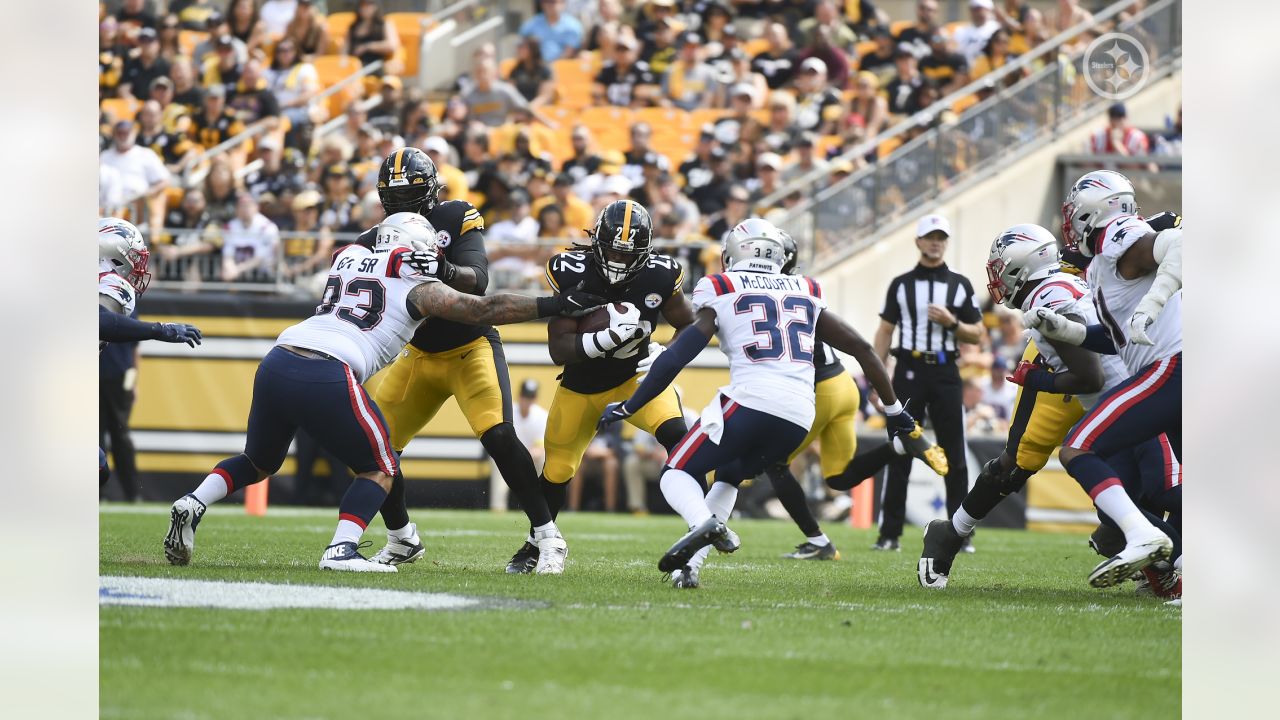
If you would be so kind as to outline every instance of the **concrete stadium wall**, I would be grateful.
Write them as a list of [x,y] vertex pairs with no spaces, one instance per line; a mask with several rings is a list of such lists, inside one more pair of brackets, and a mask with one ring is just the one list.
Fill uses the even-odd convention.
[[[918,212],[909,221],[874,245],[828,270],[813,273],[824,285],[830,306],[866,334],[873,333],[889,280],[913,267],[919,255],[913,242],[915,219],[931,212],[940,212],[950,220],[954,233],[948,250],[947,263],[970,279],[981,299],[986,299],[985,263],[992,238],[1005,227],[1022,222],[1046,223],[1058,215],[1062,198],[1058,197],[1054,175],[1058,155],[1081,152],[1090,133],[1105,123],[1105,109],[1094,119],[1021,159],[938,206]],[[1142,128],[1161,127],[1166,116],[1175,114],[1182,97],[1180,72],[1144,90],[1126,103],[1131,123]],[[1058,226],[1049,226],[1057,235]]]

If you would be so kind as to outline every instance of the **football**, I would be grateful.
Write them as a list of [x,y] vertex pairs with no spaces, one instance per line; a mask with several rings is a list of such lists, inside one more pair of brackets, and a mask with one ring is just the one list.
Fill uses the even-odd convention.
[[[578,319],[577,330],[580,333],[596,332],[608,328],[610,323],[610,316],[607,308],[603,306],[588,314]],[[621,313],[626,311],[626,307],[621,303],[613,303],[615,312]]]

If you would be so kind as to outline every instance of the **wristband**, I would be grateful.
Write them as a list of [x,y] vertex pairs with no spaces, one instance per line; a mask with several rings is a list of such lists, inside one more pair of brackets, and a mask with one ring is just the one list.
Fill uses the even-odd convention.
[[897,415],[903,412],[904,408],[900,400],[895,400],[895,402],[890,405],[883,405],[883,411],[886,416],[890,416]]
[[548,297],[539,297],[535,299],[537,318],[543,318],[555,316],[559,314],[559,298],[555,296]]
[[441,255],[439,260],[440,262],[440,279],[447,284],[455,280],[457,275],[457,266],[449,262]]
[[593,333],[584,333],[579,336],[582,349],[587,358],[598,358],[604,356],[608,351],[613,349],[613,347],[603,347],[601,341],[600,334],[605,332],[606,336],[610,332],[606,329]]

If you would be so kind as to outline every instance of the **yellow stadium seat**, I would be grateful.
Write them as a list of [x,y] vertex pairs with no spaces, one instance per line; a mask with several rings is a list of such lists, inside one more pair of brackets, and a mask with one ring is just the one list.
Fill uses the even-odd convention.
[[696,130],[700,130],[703,125],[708,124],[714,124],[728,114],[728,110],[720,108],[699,108],[689,112],[689,124]]
[[386,16],[396,29],[399,36],[400,44],[404,52],[402,75],[415,76],[418,71],[421,38],[425,28],[431,22],[429,13],[413,12],[393,12]]
[[753,38],[744,42],[743,49],[746,55],[752,58],[768,49],[770,43],[767,38]]
[[330,38],[332,49],[336,50],[342,47],[346,39],[350,27],[355,21],[355,12],[338,12],[329,14],[325,19],[326,25],[326,31]]
[[902,145],[902,140],[898,137],[892,137],[880,142],[877,149],[877,156],[882,159],[886,158],[890,154]]
[[873,40],[859,42],[855,46],[855,53],[859,59],[860,58],[873,54],[878,44]]
[[650,107],[633,110],[633,122],[645,122],[649,124],[655,137],[662,135],[678,135],[686,131],[690,127],[689,112],[677,108]]
[[840,146],[844,139],[838,135],[824,135],[819,137],[815,146],[815,153],[818,158],[826,157],[827,153],[831,148]]
[[584,59],[572,58],[553,61],[552,65],[554,76],[554,81],[557,92],[557,104],[566,107],[581,108],[591,104],[591,95],[594,76],[590,71],[588,63]]
[[511,72],[519,61],[515,58],[509,58],[501,61],[499,64],[499,76],[504,79],[509,77]]
[[974,105],[978,102],[978,98],[976,94],[970,94],[954,102],[952,106],[952,111],[958,115]]
[[697,141],[697,132],[682,132],[674,135],[654,136],[652,144],[654,150],[667,157],[673,169],[679,166],[691,153]]
[[579,121],[591,130],[598,148],[624,149],[630,145],[629,132],[633,114],[628,108],[609,106],[596,106],[583,109]]
[[316,57],[313,61],[321,85],[326,88],[359,71],[363,65],[359,59],[353,56],[333,55],[323,55]]
[[895,37],[901,33],[906,29],[911,27],[916,24],[914,20],[898,20],[891,23],[889,27],[890,34]]
[[181,30],[179,33],[179,46],[183,54],[189,57],[193,57],[195,48],[209,37],[207,32],[191,30]]
[[119,121],[123,120],[132,121],[134,118],[140,105],[136,100],[121,98],[105,98],[100,101],[100,105],[104,113],[111,117],[113,121]]

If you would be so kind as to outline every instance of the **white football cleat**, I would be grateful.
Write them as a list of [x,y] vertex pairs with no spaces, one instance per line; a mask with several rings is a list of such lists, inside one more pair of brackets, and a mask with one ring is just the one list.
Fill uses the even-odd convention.
[[172,565],[188,565],[193,555],[195,530],[207,507],[192,494],[187,494],[175,501],[171,508],[171,522],[163,544],[166,557]]
[[567,544],[562,536],[557,532],[553,534],[535,538],[539,554],[534,573],[554,575],[563,574],[568,553]]
[[1130,543],[1119,553],[1099,564],[1089,575],[1089,581],[1092,586],[1099,588],[1111,587],[1121,582],[1155,562],[1161,560],[1167,560],[1171,555],[1174,543],[1158,529],[1152,528],[1153,535],[1137,543]]
[[354,572],[370,572],[395,573],[398,569],[393,565],[387,565],[371,561],[360,554],[358,545],[354,542],[341,542],[327,547],[319,563],[319,569]]
[[425,554],[425,547],[422,543],[416,529],[416,524],[410,524],[411,535],[407,538],[396,538],[389,531],[387,537],[387,543],[370,559],[374,562],[386,565],[396,565],[413,563]]

